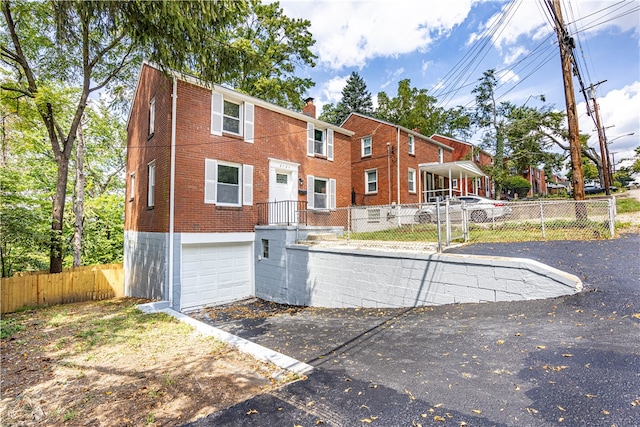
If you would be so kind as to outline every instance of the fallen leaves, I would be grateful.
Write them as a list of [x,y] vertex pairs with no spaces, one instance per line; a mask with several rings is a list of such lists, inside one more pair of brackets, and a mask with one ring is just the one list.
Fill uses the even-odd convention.
[[568,368],[568,366],[563,365],[559,366],[543,365],[542,368],[543,370],[548,371],[553,371],[558,372]]

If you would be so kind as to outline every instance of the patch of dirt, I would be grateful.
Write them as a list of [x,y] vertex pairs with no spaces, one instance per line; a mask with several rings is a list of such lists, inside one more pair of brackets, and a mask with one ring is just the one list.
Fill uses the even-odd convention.
[[145,300],[119,299],[99,302],[77,303],[2,316],[3,324],[21,325],[24,329],[1,341],[1,425],[6,426],[30,425],[65,426],[141,425],[162,426],[177,425],[197,419],[279,386],[274,377],[282,372],[272,364],[259,361],[213,339],[194,333],[191,328],[164,314],[143,315],[134,307]]

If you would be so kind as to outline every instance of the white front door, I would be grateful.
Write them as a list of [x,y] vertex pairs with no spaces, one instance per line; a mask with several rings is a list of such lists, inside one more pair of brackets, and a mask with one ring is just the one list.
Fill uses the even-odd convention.
[[272,159],[270,161],[269,184],[269,200],[270,204],[269,213],[269,224],[290,224],[297,223],[297,204],[298,168],[299,164]]

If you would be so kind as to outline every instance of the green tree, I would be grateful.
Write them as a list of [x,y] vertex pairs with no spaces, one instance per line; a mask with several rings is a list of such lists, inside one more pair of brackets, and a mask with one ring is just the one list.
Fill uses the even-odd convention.
[[484,71],[483,77],[479,79],[479,84],[471,92],[475,94],[476,100],[476,105],[474,115],[474,122],[479,129],[483,132],[483,145],[490,151],[494,153],[494,163],[492,173],[492,177],[496,185],[496,197],[500,197],[502,187],[507,175],[504,167],[506,131],[505,129],[506,115],[512,105],[506,102],[498,103],[496,99],[495,92],[497,85],[497,80],[494,69]]
[[437,99],[429,94],[426,89],[412,88],[410,80],[406,79],[399,81],[397,95],[391,99],[385,92],[378,93],[378,108],[375,113],[376,117],[410,129],[418,129],[421,134],[428,135],[437,133],[453,137],[467,138],[470,134],[470,122],[467,115],[462,107],[458,107],[448,110],[437,106]]
[[47,267],[48,232],[52,191],[50,183],[55,180],[55,167],[48,157],[50,156],[46,142],[46,136],[38,123],[37,113],[31,104],[12,93],[1,91],[0,98],[2,156],[0,168],[0,259],[2,277],[10,277],[16,272],[26,270],[41,270]]
[[[104,1],[76,1],[61,2],[2,1],[5,29],[0,35],[0,53],[7,70],[13,71],[13,77],[3,82],[2,89],[18,94],[34,104],[49,141],[51,160],[55,161],[57,173],[55,191],[52,202],[50,246],[50,272],[60,272],[63,264],[63,234],[69,167],[79,127],[90,95],[100,90],[113,88],[130,81],[143,56],[164,67],[192,73],[205,80],[219,83],[239,77],[239,70],[243,70],[243,76],[250,76],[248,65],[265,65],[258,61],[280,43],[281,39],[272,39],[271,34],[286,36],[286,28],[274,32],[275,24],[261,22],[269,31],[256,33],[257,39],[265,41],[265,45],[251,52],[241,37],[228,43],[235,30],[245,25],[245,19],[252,13],[246,2],[233,0],[176,2],[167,0],[149,2],[141,0],[120,2]],[[47,89],[51,81],[65,81],[79,88],[77,96],[63,108]],[[272,62],[279,58],[284,62],[271,64],[275,69],[282,66],[283,74],[273,73],[269,84],[256,80],[256,84],[267,93],[275,94],[279,89],[273,82],[286,74],[291,67],[284,58],[288,53],[273,52]],[[280,17],[277,7],[273,7],[273,19]],[[301,22],[297,34],[303,34]],[[264,7],[266,17],[270,8]],[[260,9],[256,2],[253,9]],[[291,92],[288,85],[284,92]],[[301,44],[312,42],[308,39]]]
[[633,159],[633,163],[631,167],[631,170],[635,173],[640,173],[640,146],[639,146],[634,149],[635,154]]
[[241,25],[231,26],[222,35],[222,41],[233,48],[232,53],[237,57],[233,60],[238,63],[238,67],[229,67],[216,81],[222,81],[229,84],[236,89],[287,108],[302,109],[303,95],[314,84],[311,79],[298,77],[295,73],[296,67],[301,66],[314,67],[316,56],[309,49],[315,42],[309,30],[310,24],[308,20],[287,18],[278,2],[263,4],[258,0],[251,0]]
[[339,125],[353,112],[371,116],[373,112],[373,106],[371,94],[367,89],[365,81],[357,72],[353,71],[347,80],[345,86],[342,91],[342,98],[335,106],[332,104],[324,104],[322,114],[319,118],[334,124]]

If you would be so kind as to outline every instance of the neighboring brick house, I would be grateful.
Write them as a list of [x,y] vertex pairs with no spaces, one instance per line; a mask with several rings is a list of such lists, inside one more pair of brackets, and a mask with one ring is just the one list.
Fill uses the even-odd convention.
[[522,173],[522,176],[530,182],[531,188],[526,196],[531,197],[538,195],[548,195],[548,191],[545,172],[541,169],[532,167],[531,166]]
[[415,131],[375,118],[352,112],[341,126],[354,132],[351,145],[351,167],[352,201],[354,205],[384,205],[394,203],[401,204],[420,203],[425,201],[424,191],[448,188],[448,178],[439,177],[427,172],[421,173],[420,165],[435,162],[440,163],[451,162],[453,158],[453,148],[434,140]]
[[[470,143],[450,137],[437,134],[434,134],[430,137],[434,140],[444,144],[453,148],[453,161],[472,161],[482,170],[493,164],[493,158],[489,153]],[[476,194],[480,196],[492,198],[494,195],[494,187],[489,176],[469,178],[466,183],[469,193]],[[457,180],[453,184],[454,190],[461,191],[464,187],[465,183]]]
[[[210,85],[177,73],[164,73],[151,64],[143,63],[129,118],[127,132],[127,201],[125,209],[125,288],[128,295],[168,300],[173,307],[181,310],[201,305],[222,302],[254,294],[254,228],[258,223],[260,206],[269,202],[294,201],[285,205],[286,213],[294,216],[299,202],[311,209],[328,209],[351,204],[351,131],[315,119],[315,107],[310,99],[304,110],[306,114],[295,112],[217,85]],[[266,210],[266,222],[278,222],[275,210]]]

